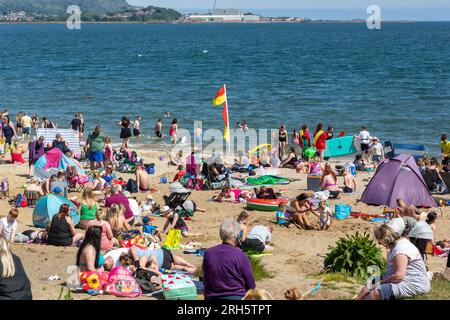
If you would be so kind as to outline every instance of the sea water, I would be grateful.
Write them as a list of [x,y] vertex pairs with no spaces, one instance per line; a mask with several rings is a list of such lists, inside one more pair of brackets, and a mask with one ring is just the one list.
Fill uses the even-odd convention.
[[334,126],[336,133],[358,134],[361,125],[366,125],[371,134],[383,140],[423,144],[437,156],[440,133],[449,133],[450,87],[450,22],[424,23],[383,23],[381,30],[368,30],[364,23],[314,24],[189,24],[167,25],[120,24],[83,24],[81,30],[68,30],[65,25],[0,25],[0,109],[9,109],[13,114],[18,111],[35,112],[41,117],[46,116],[61,127],[68,127],[75,112],[82,112],[86,120],[86,130],[90,130],[100,122],[113,140],[119,141],[119,120],[124,115],[133,119],[138,115],[143,115],[141,143],[160,146],[169,142],[168,138],[161,140],[155,139],[153,131],[156,120],[168,110],[171,118],[163,118],[163,132],[167,136],[171,119],[177,117],[180,127],[193,131],[194,120],[203,121],[203,132],[210,128],[223,130],[221,107],[212,107],[212,100],[223,83],[227,84],[231,127],[238,121],[247,120],[250,128],[277,128],[282,123],[286,124],[289,133],[307,123],[312,131],[318,122]]

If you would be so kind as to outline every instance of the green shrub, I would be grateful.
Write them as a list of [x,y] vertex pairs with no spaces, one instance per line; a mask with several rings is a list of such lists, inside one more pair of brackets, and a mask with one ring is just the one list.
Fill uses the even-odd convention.
[[254,277],[256,281],[258,281],[267,278],[273,278],[273,274],[271,272],[267,271],[263,263],[262,263],[260,258],[252,257],[254,256],[249,256],[249,259],[251,264]]
[[335,246],[330,246],[330,251],[326,256],[324,263],[325,272],[340,272],[348,274],[353,277],[362,280],[368,278],[369,275],[366,269],[370,266],[378,266],[382,272],[385,267],[385,261],[382,256],[381,251],[376,245],[372,239],[370,239],[368,233],[361,234],[357,232],[353,235],[348,235],[344,238],[340,238],[336,243]]

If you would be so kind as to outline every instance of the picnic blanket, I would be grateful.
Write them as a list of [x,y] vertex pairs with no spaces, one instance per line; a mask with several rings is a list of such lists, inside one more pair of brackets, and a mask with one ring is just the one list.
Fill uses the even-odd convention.
[[278,176],[270,175],[262,175],[264,176],[256,177],[251,177],[247,178],[247,184],[260,186],[261,185],[283,185],[288,184],[293,180],[287,178]]

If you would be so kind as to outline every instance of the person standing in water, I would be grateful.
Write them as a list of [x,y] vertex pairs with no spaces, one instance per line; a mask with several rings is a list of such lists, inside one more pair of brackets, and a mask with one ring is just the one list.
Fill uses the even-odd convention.
[[358,136],[357,137],[360,141],[361,151],[361,155],[366,156],[366,159],[368,159],[368,157],[370,146],[371,138],[370,133],[365,129],[367,128],[363,126]]
[[162,132],[162,118],[159,118],[155,126],[155,134],[158,138],[162,138],[163,137]]
[[141,115],[136,118],[136,122],[135,120],[134,125],[133,133],[134,137],[139,138],[141,137],[141,131],[140,126],[142,119]]
[[122,150],[124,148],[128,148],[128,145],[129,139],[131,136],[131,128],[130,130],[131,121],[125,116],[124,115],[119,123],[119,125],[121,128],[120,138],[124,140],[123,141],[121,146]]
[[177,143],[178,139],[178,129],[177,118],[173,119],[170,129],[171,143],[173,144]]

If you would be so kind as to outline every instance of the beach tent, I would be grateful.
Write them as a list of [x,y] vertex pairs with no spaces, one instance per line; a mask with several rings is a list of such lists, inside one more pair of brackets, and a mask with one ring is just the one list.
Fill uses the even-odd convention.
[[77,131],[71,129],[67,129],[49,128],[50,129],[42,128],[38,128],[37,131],[37,137],[42,136],[44,137],[44,145],[50,144],[51,146],[54,139],[55,141],[56,134],[60,133],[64,141],[68,142],[69,148],[75,156],[79,156],[81,153],[79,142],[79,136]]
[[386,159],[381,162],[374,176],[366,188],[362,196],[361,201],[367,204],[374,205],[384,205],[392,208],[396,208],[396,199],[403,198],[409,204],[419,207],[436,207],[436,204],[431,195],[416,163],[413,156],[403,154],[391,159]]
[[36,177],[42,180],[48,179],[51,175],[56,173],[60,170],[66,170],[68,166],[72,166],[76,167],[80,175],[86,175],[86,172],[73,161],[66,156],[57,148],[53,148],[44,155],[39,158],[35,164],[34,173]]
[[76,226],[80,220],[80,216],[74,204],[63,196],[58,196],[53,194],[49,194],[40,199],[36,205],[33,212],[33,223],[35,227],[46,228],[50,223],[54,215],[58,213],[61,205],[63,204],[67,204],[70,206],[71,210],[70,214]]

